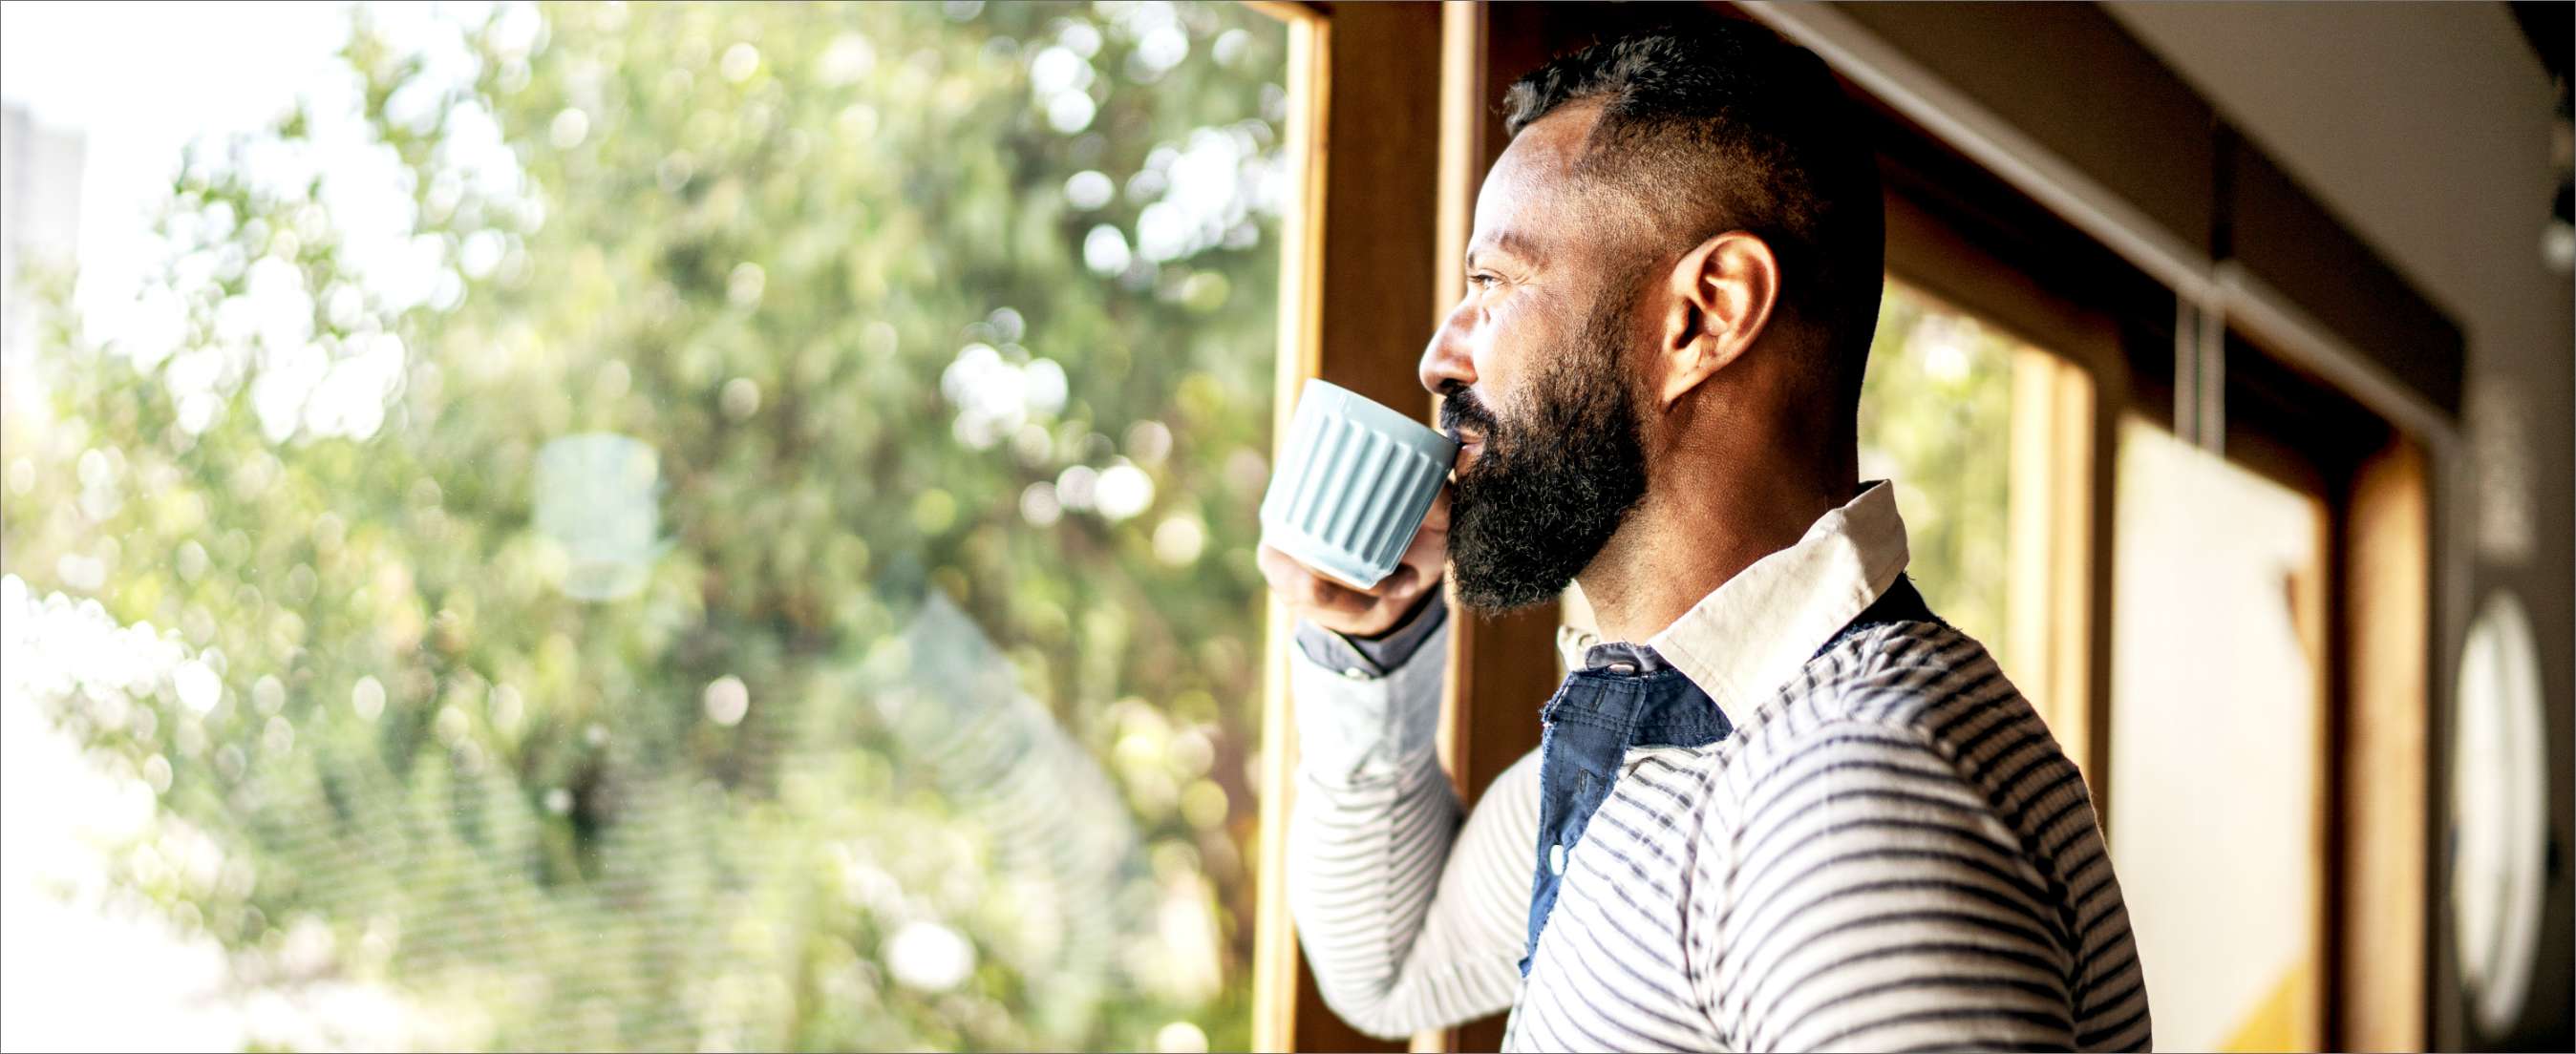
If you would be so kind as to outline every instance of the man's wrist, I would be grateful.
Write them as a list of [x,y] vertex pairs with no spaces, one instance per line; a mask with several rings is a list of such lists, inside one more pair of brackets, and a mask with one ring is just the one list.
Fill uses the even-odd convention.
[[1355,680],[1379,679],[1406,665],[1429,639],[1444,625],[1449,612],[1442,589],[1435,586],[1418,599],[1413,609],[1391,629],[1370,638],[1331,631],[1308,620],[1300,620],[1295,635],[1297,645],[1308,660]]

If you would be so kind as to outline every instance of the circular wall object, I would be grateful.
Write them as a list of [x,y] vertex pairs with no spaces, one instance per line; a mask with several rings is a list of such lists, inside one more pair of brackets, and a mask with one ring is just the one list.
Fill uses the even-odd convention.
[[2524,1009],[2540,936],[2548,832],[2546,730],[2534,634],[2523,606],[2509,595],[2498,593],[2488,599],[2469,629],[2461,658],[2452,746],[2451,891],[2455,948],[2474,1019],[2485,1035],[2502,1035],[2515,1025]]

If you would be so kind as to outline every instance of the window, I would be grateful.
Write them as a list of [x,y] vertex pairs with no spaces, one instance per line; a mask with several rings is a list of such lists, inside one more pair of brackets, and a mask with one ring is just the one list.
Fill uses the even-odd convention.
[[1273,416],[1287,29],[1234,4],[947,4],[501,6],[487,22],[401,9],[362,19],[304,108],[232,146],[197,151],[162,197],[148,279],[107,332],[62,313],[34,360],[45,398],[6,422],[10,713],[32,705],[139,814],[109,854],[100,910],[154,920],[158,949],[215,963],[185,991],[104,982],[51,1007],[96,1042],[141,1001],[209,996],[226,1009],[189,1043],[534,1048],[1243,1048],[1248,1042],[1264,595],[1250,556]]
[[[2094,381],[2068,354],[2089,348],[2045,348],[1896,274],[1886,280],[1858,421],[1860,478],[1892,480],[1911,549],[1908,572],[1936,614],[1980,640],[2042,716],[2071,757],[2089,761],[2089,619]],[[1942,234],[1902,221],[1892,227],[1891,254],[1915,257],[1939,251],[1957,277],[2001,273],[1968,250],[1942,246]],[[2022,289],[2003,292],[1968,282],[1984,299],[2030,316],[2070,310]],[[2081,344],[2086,330],[2068,329]]]
[[1976,318],[1892,277],[1886,283],[1860,405],[1860,478],[1892,480],[1910,548],[1909,574],[1934,612],[1983,642],[2010,671],[2006,625],[2014,367],[2016,353],[2039,354]]

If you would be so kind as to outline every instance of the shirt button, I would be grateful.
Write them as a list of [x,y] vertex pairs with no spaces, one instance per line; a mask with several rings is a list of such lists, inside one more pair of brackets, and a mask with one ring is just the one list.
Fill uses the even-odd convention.
[[1345,669],[1340,673],[1347,679],[1355,681],[1361,681],[1370,679],[1370,674],[1361,667],[1354,666]]
[[1562,843],[1551,845],[1549,861],[1551,874],[1561,877],[1565,868],[1566,850]]

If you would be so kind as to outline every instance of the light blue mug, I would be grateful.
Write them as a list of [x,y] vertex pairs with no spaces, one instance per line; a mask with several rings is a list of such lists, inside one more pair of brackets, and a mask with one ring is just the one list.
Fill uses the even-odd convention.
[[1459,449],[1456,442],[1414,418],[1320,379],[1307,381],[1260,511],[1264,541],[1309,567],[1360,589],[1373,588],[1397,568],[1445,481]]

